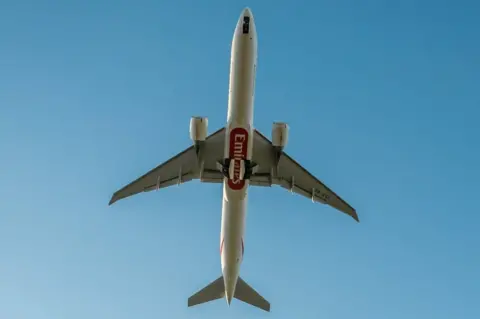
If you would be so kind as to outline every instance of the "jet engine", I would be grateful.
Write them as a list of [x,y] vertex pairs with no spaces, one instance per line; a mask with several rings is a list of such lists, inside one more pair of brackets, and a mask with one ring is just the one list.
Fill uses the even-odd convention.
[[208,124],[208,119],[205,117],[192,117],[190,121],[190,137],[192,141],[196,144],[199,142],[204,142],[207,136]]
[[286,123],[278,122],[274,122],[272,128],[272,145],[280,150],[283,150],[287,144],[288,140],[288,126]]

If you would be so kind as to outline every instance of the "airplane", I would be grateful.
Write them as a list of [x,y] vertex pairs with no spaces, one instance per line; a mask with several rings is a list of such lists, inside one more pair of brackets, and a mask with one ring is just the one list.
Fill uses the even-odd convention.
[[283,122],[273,122],[270,140],[253,127],[253,118],[255,83],[257,63],[257,33],[252,11],[247,7],[242,11],[234,32],[231,54],[227,119],[226,126],[207,136],[208,118],[195,116],[190,119],[190,136],[193,145],[114,193],[109,205],[121,199],[143,192],[147,192],[196,180],[206,183],[223,184],[223,200],[220,237],[220,253],[222,274],[215,280],[188,298],[188,307],[224,298],[229,306],[234,298],[270,313],[270,303],[239,276],[240,269],[244,256],[244,237],[248,192],[249,186],[269,187],[273,185],[278,185],[292,192],[310,199],[314,202],[326,204],[346,214],[359,221],[356,210],[288,155],[284,151],[288,138],[288,125]]

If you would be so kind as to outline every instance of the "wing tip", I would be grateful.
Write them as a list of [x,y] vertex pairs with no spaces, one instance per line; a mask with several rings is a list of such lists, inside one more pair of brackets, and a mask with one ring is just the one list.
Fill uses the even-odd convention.
[[116,195],[113,195],[108,204],[109,206],[116,202],[117,200],[118,199],[114,196]]
[[355,210],[354,209],[351,216],[355,221],[360,222],[359,219],[359,218]]

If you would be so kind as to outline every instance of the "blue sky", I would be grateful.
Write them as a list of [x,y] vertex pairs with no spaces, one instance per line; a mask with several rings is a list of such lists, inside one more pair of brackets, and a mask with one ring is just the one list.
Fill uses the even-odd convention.
[[[243,1],[19,1],[1,4],[0,17],[0,262],[0,317],[9,319],[160,318],[377,318],[479,318],[480,278],[478,181],[480,177],[479,117],[480,49],[478,38],[480,7],[473,1],[267,1],[247,3]],[[114,191],[189,146],[189,118],[193,115],[208,115],[211,133],[226,123],[230,46],[236,21],[243,7],[250,6],[255,17],[260,41],[255,104],[255,127],[269,136],[272,121],[287,121],[291,127],[287,152],[355,207],[361,222],[278,188],[251,189],[242,277],[273,304],[270,315],[235,300],[229,309],[224,300],[187,309],[187,297],[220,275],[219,240],[222,187],[194,182],[106,205]]]

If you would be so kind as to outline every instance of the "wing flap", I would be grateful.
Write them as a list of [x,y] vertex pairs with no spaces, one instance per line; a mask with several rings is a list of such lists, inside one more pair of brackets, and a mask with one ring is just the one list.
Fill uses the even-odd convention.
[[202,174],[200,177],[201,182],[212,183],[222,183],[224,178],[223,174],[217,169],[214,170],[210,169],[204,169]]
[[256,173],[252,175],[250,179],[250,185],[254,186],[269,187],[272,185],[272,174],[270,173]]

